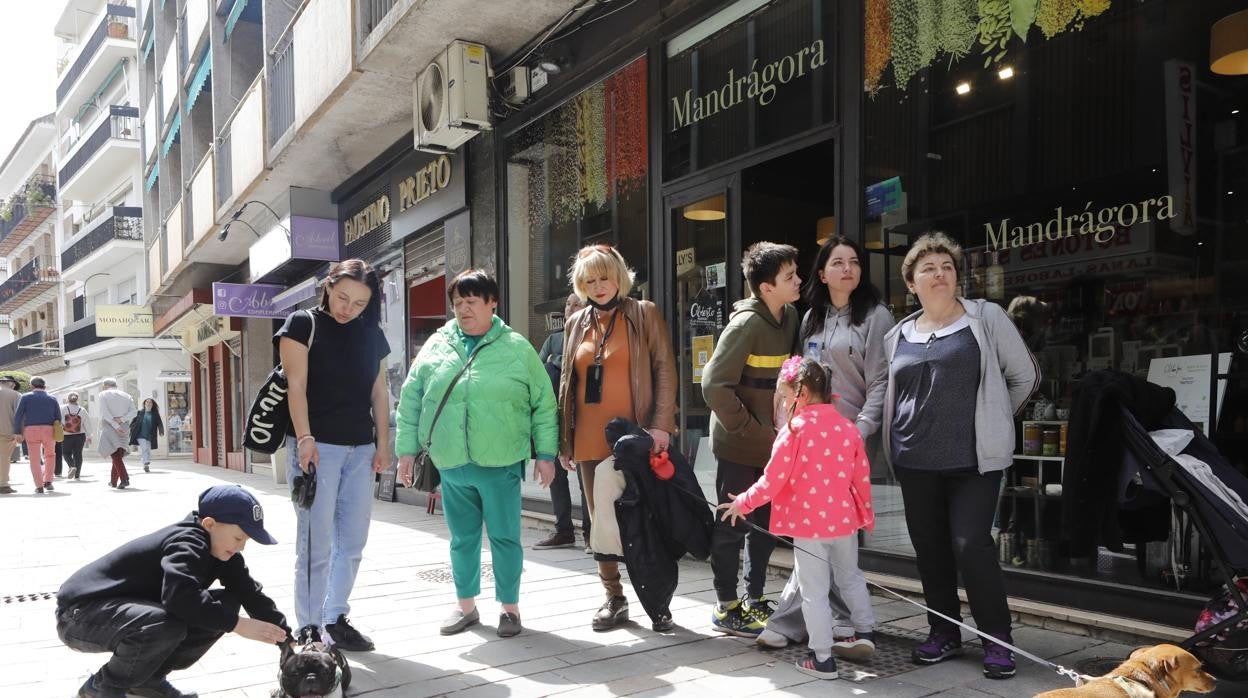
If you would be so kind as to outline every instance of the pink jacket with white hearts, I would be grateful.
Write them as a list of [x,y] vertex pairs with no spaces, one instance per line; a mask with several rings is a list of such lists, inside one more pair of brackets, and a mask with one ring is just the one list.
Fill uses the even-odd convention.
[[858,429],[830,403],[808,406],[781,429],[774,443],[770,459],[760,479],[737,499],[744,514],[771,502],[770,530],[774,533],[800,538],[825,539],[849,535],[861,528],[874,529],[874,519],[870,488],[870,467]]

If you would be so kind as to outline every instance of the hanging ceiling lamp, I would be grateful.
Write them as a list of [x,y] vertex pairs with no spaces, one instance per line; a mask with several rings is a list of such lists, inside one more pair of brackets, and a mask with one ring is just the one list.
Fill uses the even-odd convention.
[[1210,68],[1212,72],[1223,75],[1248,75],[1248,10],[1243,10],[1223,17],[1212,26],[1210,37]]
[[687,219],[699,221],[711,221],[722,220],[726,218],[726,195],[720,194],[693,203],[686,206],[683,211],[683,215]]
[[817,244],[822,245],[829,239],[836,235],[836,216],[821,217],[817,221],[817,231],[816,240]]

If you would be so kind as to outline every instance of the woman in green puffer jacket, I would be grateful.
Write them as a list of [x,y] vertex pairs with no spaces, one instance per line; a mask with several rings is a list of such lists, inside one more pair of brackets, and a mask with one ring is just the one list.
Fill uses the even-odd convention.
[[[558,443],[558,421],[555,398],[548,375],[532,345],[494,314],[500,297],[498,283],[484,270],[468,270],[458,275],[447,288],[455,315],[423,345],[403,385],[396,415],[396,452],[399,457],[399,481],[410,487],[415,456],[426,445],[441,477],[442,503],[451,537],[450,549],[458,606],[440,627],[443,635],[457,634],[480,620],[475,598],[480,592],[482,527],[488,527],[497,599],[502,605],[497,634],[506,638],[521,632],[518,598],[522,561],[520,534],[521,485],[525,464],[534,448],[537,454],[536,476],[544,488],[553,480]],[[433,421],[444,396],[448,396],[435,425]],[[471,365],[459,376],[471,356]]]

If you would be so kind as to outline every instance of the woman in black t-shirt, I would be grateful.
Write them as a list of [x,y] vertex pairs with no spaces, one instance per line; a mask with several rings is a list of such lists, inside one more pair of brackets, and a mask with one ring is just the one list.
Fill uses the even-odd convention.
[[388,412],[389,394],[384,363],[390,349],[380,326],[381,289],[375,274],[363,260],[349,259],[334,265],[324,282],[319,308],[292,313],[274,336],[289,388],[288,399],[291,421],[287,439],[290,475],[316,467],[317,494],[310,509],[295,508],[298,521],[295,579],[296,616],[300,627],[311,624],[322,626],[341,650],[372,651],[374,643],[348,623],[349,602],[370,525],[374,476],[391,464]]

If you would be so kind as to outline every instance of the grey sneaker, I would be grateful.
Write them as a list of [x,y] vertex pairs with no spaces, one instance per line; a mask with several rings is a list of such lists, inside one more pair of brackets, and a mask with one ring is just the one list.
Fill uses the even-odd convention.
[[831,647],[833,655],[854,661],[864,661],[875,654],[874,632],[858,632],[854,635],[846,638],[836,639]]
[[591,625],[593,630],[600,632],[610,630],[627,621],[629,617],[628,600],[623,596],[610,596],[594,616]]
[[497,631],[498,636],[504,638],[516,636],[523,630],[519,616],[515,614],[505,612],[500,615]]
[[440,633],[443,635],[452,635],[457,634],[478,623],[480,618],[479,611],[476,607],[470,612],[466,614],[460,609],[456,608],[442,623],[440,627]]

